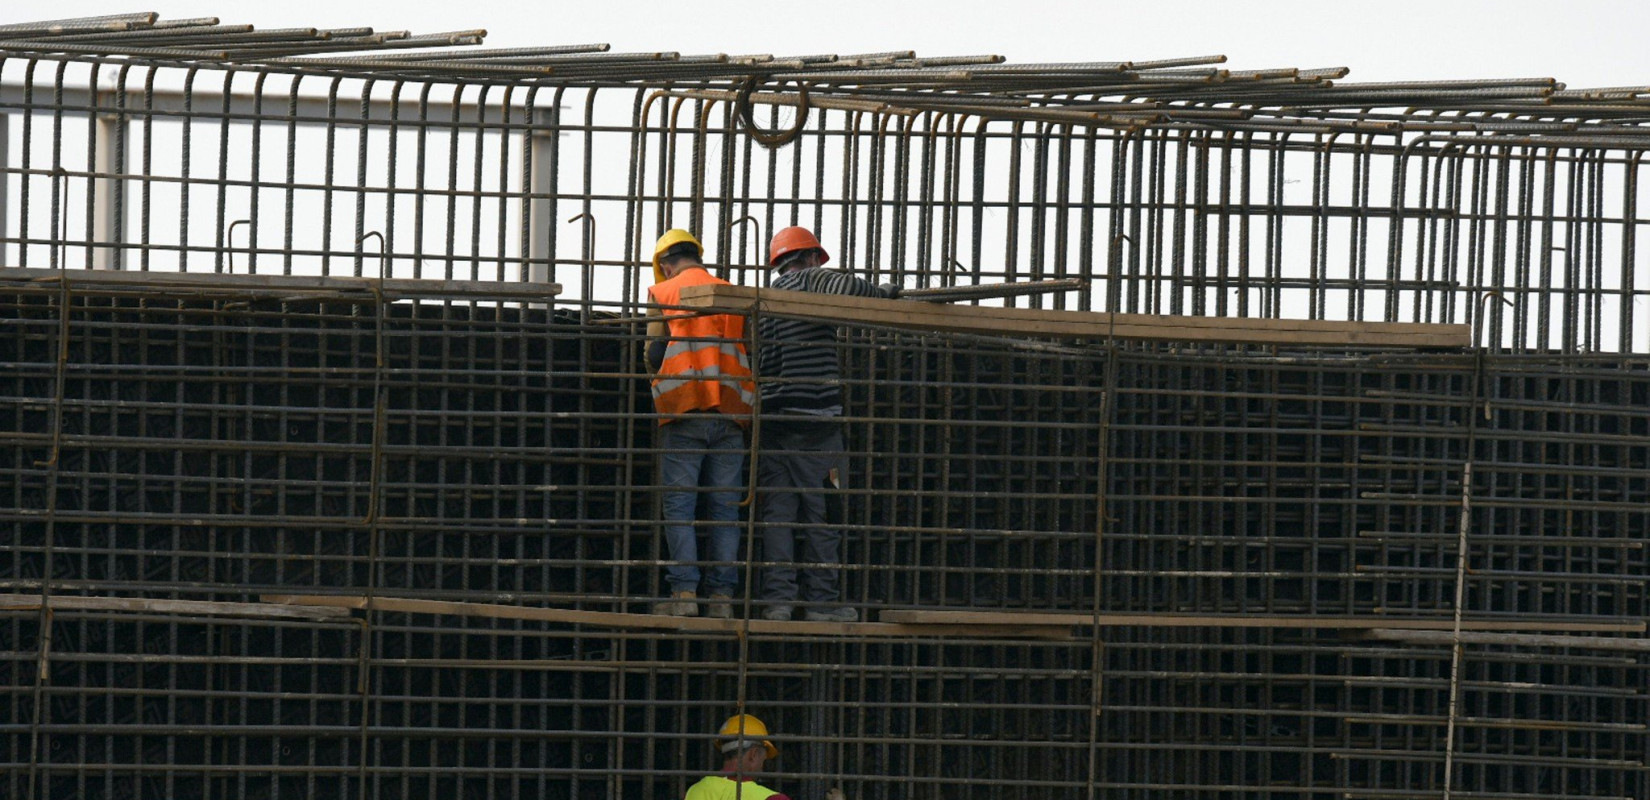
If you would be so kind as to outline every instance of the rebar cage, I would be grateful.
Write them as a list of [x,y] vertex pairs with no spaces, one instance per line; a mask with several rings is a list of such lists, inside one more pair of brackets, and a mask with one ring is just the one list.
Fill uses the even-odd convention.
[[[1645,646],[1650,450],[1650,321],[1636,241],[1644,91],[1568,89],[1550,80],[1353,85],[1340,69],[1227,70],[1219,58],[1015,66],[995,57],[619,55],[599,46],[395,53],[397,46],[477,44],[471,32],[431,37],[242,27],[141,16],[0,27],[0,228],[6,547],[0,557],[0,760],[6,797],[673,797],[717,766],[715,729],[738,709],[765,720],[782,755],[762,781],[801,799],[841,785],[850,797],[1647,797],[1650,649]],[[693,626],[646,614],[663,593],[655,429],[641,326],[653,236],[674,225],[700,233],[714,271],[738,284],[765,285],[766,236],[791,223],[819,230],[835,266],[910,289],[1074,277],[1080,288],[983,305],[1194,316],[1472,324],[1476,346],[1453,350],[1045,339],[842,325],[848,478],[828,498],[846,540],[845,599],[867,623],[763,627],[751,594],[761,522],[745,515],[735,622]]]

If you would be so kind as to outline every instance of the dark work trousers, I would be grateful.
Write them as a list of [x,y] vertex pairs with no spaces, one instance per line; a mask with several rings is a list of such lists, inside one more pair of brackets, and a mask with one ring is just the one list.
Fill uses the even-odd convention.
[[[815,565],[841,564],[842,531],[827,527],[827,489],[836,489],[845,464],[841,423],[833,422],[775,422],[764,429],[758,458],[759,516],[764,562],[760,598],[771,605],[788,605],[798,601],[798,562]],[[813,606],[834,606],[841,596],[839,568],[827,566],[801,567],[801,602]]]

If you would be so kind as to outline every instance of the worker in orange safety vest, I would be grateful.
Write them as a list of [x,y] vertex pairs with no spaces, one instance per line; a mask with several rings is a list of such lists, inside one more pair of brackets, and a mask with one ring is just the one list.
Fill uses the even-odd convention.
[[[653,258],[655,284],[648,289],[648,300],[663,320],[649,324],[648,362],[654,373],[652,392],[660,424],[658,440],[665,538],[672,564],[665,570],[672,597],[653,606],[653,614],[697,616],[701,576],[708,596],[707,616],[731,618],[732,594],[737,583],[738,507],[745,451],[743,430],[749,421],[756,395],[744,342],[745,318],[726,314],[700,315],[678,308],[684,287],[729,284],[705,270],[701,243],[685,230],[671,229],[658,238]],[[701,572],[694,524],[702,486],[707,501],[708,531],[706,561],[714,562]]]

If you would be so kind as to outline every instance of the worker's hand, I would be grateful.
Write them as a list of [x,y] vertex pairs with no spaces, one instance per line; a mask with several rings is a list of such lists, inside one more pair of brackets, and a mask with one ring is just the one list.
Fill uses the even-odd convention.
[[[879,285],[879,289],[887,299],[897,299],[900,295],[902,287],[896,284],[889,283]],[[831,798],[831,800],[840,800],[837,798]]]
[[825,795],[825,800],[846,800],[846,795],[840,787],[833,787],[828,789]]

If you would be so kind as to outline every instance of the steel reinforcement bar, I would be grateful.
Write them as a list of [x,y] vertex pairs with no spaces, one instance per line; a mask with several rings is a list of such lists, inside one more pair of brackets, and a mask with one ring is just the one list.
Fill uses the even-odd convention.
[[[1356,85],[1339,69],[1227,70],[1221,57],[1017,66],[992,56],[716,56],[609,52],[604,44],[488,51],[475,30],[446,35],[281,29],[129,16],[0,27],[0,417],[0,785],[7,797],[413,796],[674,797],[715,766],[713,731],[738,708],[765,719],[782,754],[765,781],[801,799],[841,785],[851,797],[1202,797],[1643,797],[1650,662],[1644,647],[1650,489],[1650,326],[1635,237],[1645,89],[1571,89],[1549,79]],[[655,416],[642,357],[651,239],[671,225],[698,232],[714,270],[738,284],[765,287],[765,238],[789,223],[816,228],[838,267],[915,290],[1066,278],[1068,290],[970,301],[988,307],[1204,317],[1470,325],[1473,347],[1370,347],[926,331],[862,321],[842,326],[846,480],[824,494],[845,540],[844,599],[861,623],[766,623],[753,599],[763,521],[743,513],[734,620],[679,620],[646,613],[664,591]]]

